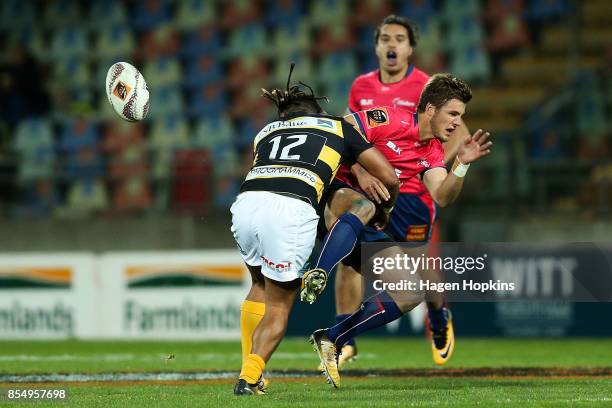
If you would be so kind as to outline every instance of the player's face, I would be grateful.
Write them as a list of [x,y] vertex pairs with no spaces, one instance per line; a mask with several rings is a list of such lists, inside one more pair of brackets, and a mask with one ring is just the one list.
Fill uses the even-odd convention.
[[432,131],[434,136],[443,142],[445,142],[452,136],[455,131],[462,123],[462,117],[465,112],[466,105],[458,99],[452,99],[437,110],[432,105],[428,105],[428,109],[431,109],[432,113],[430,122]]
[[395,24],[387,24],[382,26],[376,47],[376,52],[379,62],[380,69],[393,74],[407,68],[408,64],[408,60],[414,50],[410,45],[407,29],[401,25]]

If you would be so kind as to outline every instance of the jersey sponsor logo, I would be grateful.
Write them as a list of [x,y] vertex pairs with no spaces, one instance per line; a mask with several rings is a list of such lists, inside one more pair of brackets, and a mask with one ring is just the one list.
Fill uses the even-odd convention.
[[387,112],[385,108],[379,108],[375,109],[366,111],[367,122],[368,128],[373,128],[378,126],[385,125],[389,123],[389,117]]
[[418,163],[420,166],[428,168],[430,167],[430,163],[426,160],[420,160]]
[[275,130],[282,129],[280,128],[285,128],[300,127],[306,125],[306,121],[302,120],[291,120],[289,121],[278,121],[271,123],[264,128],[261,132],[264,133],[269,133]]
[[392,101],[393,104],[397,106],[410,107],[414,107],[415,105],[415,103],[411,101],[409,101],[403,100],[398,97],[395,97]]
[[390,141],[388,141],[386,145],[388,147],[398,155],[401,155],[401,150],[394,142]]
[[402,171],[394,168],[397,178],[398,177],[399,179],[402,173]]
[[277,263],[267,258],[262,255],[261,258],[264,263],[270,268],[276,271],[277,272],[281,272],[289,270],[290,267],[291,269],[291,262],[283,262]]
[[320,119],[317,119],[317,126],[318,126],[330,129],[335,129],[334,123],[330,120],[322,119],[318,118]]
[[280,129],[289,130],[289,129],[314,128],[320,129],[337,135],[343,138],[340,124],[340,122],[335,120],[312,117],[301,117],[286,121],[276,121],[268,124],[257,134],[254,140],[254,146],[257,146],[260,141],[271,133]]
[[407,229],[407,233],[404,241],[425,241],[426,239],[429,226],[426,224],[421,225],[409,225]]
[[372,106],[374,104],[373,99],[361,99],[360,102],[360,104],[362,107],[367,106]]
[[278,166],[273,165],[269,166],[261,166],[255,167],[249,171],[246,178],[247,182],[249,180],[261,178],[269,178],[282,177],[298,179],[314,187],[317,183],[318,177],[315,173],[303,168],[291,166]]

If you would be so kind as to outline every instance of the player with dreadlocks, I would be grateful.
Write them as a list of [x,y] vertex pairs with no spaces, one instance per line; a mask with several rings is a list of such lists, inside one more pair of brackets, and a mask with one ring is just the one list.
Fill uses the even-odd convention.
[[[318,218],[316,210],[324,191],[334,177],[341,163],[349,165],[357,162],[382,181],[391,193],[391,198],[379,206],[384,213],[392,208],[399,189],[399,182],[394,170],[381,153],[375,148],[350,124],[341,118],[326,114],[319,104],[323,98],[315,96],[312,88],[300,82],[310,93],[304,92],[300,86],[290,86],[292,64],[285,90],[275,89],[271,91],[263,90],[263,96],[274,102],[278,109],[278,120],[268,124],[254,137],[254,162],[231,209],[232,217],[231,231],[252,278],[252,286],[241,308],[242,369],[234,391],[235,395],[265,394],[265,384],[262,378],[264,367],[284,335],[295,295],[301,284],[302,270],[312,251],[316,239]],[[373,203],[365,199],[355,203],[341,218],[349,225],[361,226],[371,221],[377,211]]]

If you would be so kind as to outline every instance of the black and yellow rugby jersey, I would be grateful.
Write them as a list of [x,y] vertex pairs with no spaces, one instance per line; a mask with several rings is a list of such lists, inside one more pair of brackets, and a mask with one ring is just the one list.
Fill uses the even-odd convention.
[[308,114],[270,123],[263,128],[254,139],[254,149],[255,157],[253,165],[239,191],[268,191],[291,196],[309,203],[316,208],[324,190],[335,176],[341,162],[349,164],[353,164],[360,153],[373,146],[349,124],[340,118],[321,114]]

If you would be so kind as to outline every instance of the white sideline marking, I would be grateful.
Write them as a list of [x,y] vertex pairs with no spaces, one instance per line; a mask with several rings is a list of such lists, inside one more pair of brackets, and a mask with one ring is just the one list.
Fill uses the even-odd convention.
[[[50,355],[0,355],[0,362],[101,362],[117,362],[128,361],[148,362],[165,361],[166,355],[153,356],[141,355],[136,355],[132,353],[117,353],[115,354],[72,354]],[[195,359],[199,361],[231,360],[240,361],[241,355],[237,353],[228,354],[222,353],[200,353],[195,355],[190,353],[182,354],[177,351],[176,356],[177,359],[191,360]],[[292,353],[288,352],[279,352],[274,354],[274,359],[293,360],[316,360],[316,354],[309,352]],[[358,358],[372,360],[378,358],[378,355],[374,353],[360,353]]]
[[206,380],[232,378],[237,377],[238,372],[224,372],[206,373],[110,373],[88,374],[39,374],[17,375],[0,375],[0,382],[25,383],[48,382],[106,382],[129,381],[173,381]]

